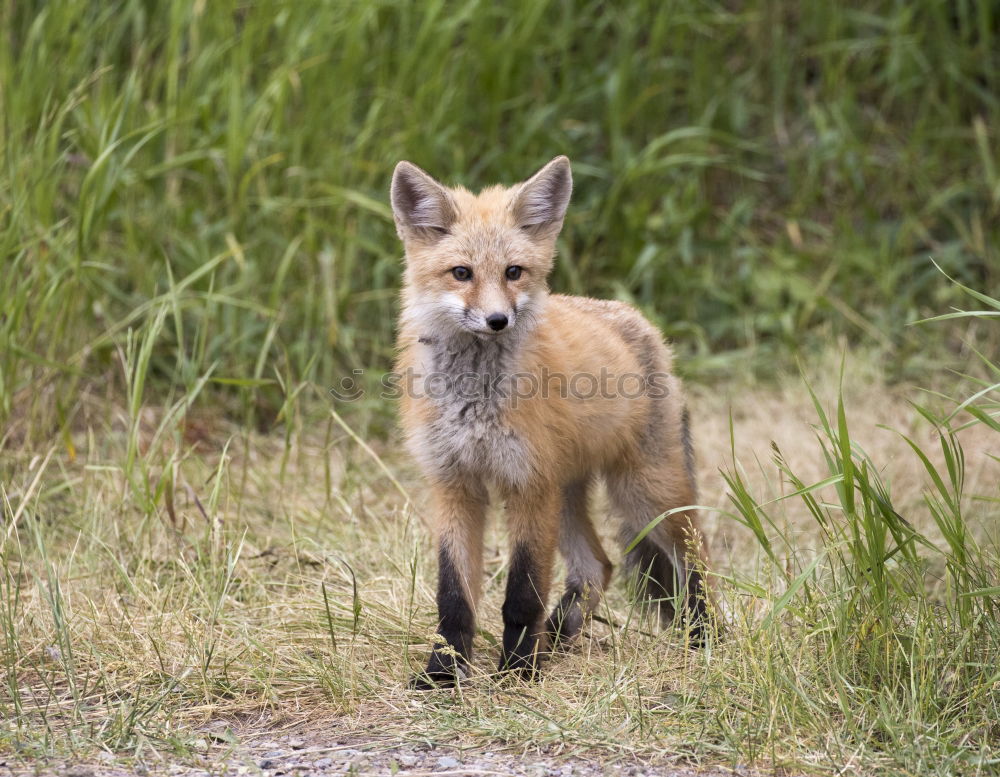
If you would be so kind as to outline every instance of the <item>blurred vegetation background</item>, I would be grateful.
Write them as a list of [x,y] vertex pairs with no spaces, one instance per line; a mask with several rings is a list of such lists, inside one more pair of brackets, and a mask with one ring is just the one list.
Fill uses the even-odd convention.
[[296,385],[332,386],[346,368],[388,369],[402,256],[386,200],[394,162],[409,158],[446,182],[476,186],[520,180],[557,153],[573,159],[576,188],[552,285],[557,290],[637,302],[674,339],[695,373],[748,351],[765,370],[783,356],[841,336],[875,344],[894,366],[928,354],[927,332],[906,329],[912,320],[945,310],[957,293],[932,264],[972,287],[995,292],[1000,278],[1000,5],[970,0],[838,3],[782,0],[726,2],[515,0],[507,3],[380,0],[374,2],[151,0],[112,2],[0,0],[0,419],[28,419],[20,434],[71,417],[78,388],[124,384],[119,356],[145,337],[149,344],[147,392],[204,390],[202,396],[250,395],[264,417],[274,417]]

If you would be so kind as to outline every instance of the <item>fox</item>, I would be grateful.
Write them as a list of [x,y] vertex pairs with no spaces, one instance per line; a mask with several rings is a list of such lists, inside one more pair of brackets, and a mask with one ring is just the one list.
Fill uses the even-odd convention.
[[[469,676],[483,573],[484,533],[491,494],[504,502],[510,547],[498,672],[535,678],[541,657],[572,643],[596,609],[614,571],[589,513],[588,500],[598,478],[602,478],[626,549],[624,562],[633,572],[643,598],[665,623],[682,617],[694,642],[702,641],[710,619],[705,541],[694,506],[697,494],[690,418],[680,379],[673,372],[673,352],[658,329],[627,303],[551,293],[548,282],[573,185],[569,158],[559,155],[529,178],[510,187],[491,186],[475,194],[462,187],[447,188],[410,161],[398,162],[390,186],[391,210],[405,253],[395,371],[407,381],[401,396],[400,421],[406,445],[428,485],[437,550],[437,636],[425,670],[411,677],[411,687],[423,690],[456,685]],[[565,591],[546,617],[557,547],[566,563]]]

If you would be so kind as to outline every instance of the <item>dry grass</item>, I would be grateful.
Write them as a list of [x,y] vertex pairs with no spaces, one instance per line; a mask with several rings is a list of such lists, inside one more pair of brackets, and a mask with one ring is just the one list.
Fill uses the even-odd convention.
[[[769,572],[753,534],[736,522],[720,468],[731,470],[729,416],[731,411],[740,467],[761,504],[791,490],[770,461],[772,440],[807,483],[825,477],[813,427],[815,414],[800,381],[788,378],[777,386],[696,387],[694,401],[703,503],[720,509],[709,517],[710,535],[732,622],[727,638],[706,651],[686,650],[677,632],[656,630],[635,615],[617,579],[600,616],[576,649],[547,663],[542,681],[532,685],[497,683],[485,676],[494,664],[505,570],[503,531],[495,524],[489,535],[477,665],[485,671],[462,691],[419,695],[404,688],[407,675],[424,660],[435,626],[432,542],[420,518],[421,489],[410,464],[393,443],[368,452],[330,418],[302,419],[287,437],[251,432],[192,414],[183,434],[148,449],[160,414],[146,409],[135,428],[124,411],[109,414],[96,403],[74,436],[41,456],[27,454],[9,462],[2,558],[6,573],[0,593],[1,620],[6,626],[3,739],[27,755],[94,746],[138,752],[193,753],[204,744],[198,728],[208,721],[338,716],[353,729],[369,725],[385,736],[525,751],[643,755],[668,752],[700,762],[856,766],[917,765],[936,751],[931,747],[896,756],[889,741],[858,742],[856,731],[829,729],[842,719],[818,650],[758,631],[759,621],[788,583]],[[927,476],[900,436],[876,427],[884,422],[932,448],[934,430],[906,405],[915,392],[886,386],[877,371],[863,364],[851,368],[844,394],[855,439],[884,470],[897,509],[931,537],[936,533],[921,500]],[[974,428],[965,432],[968,492],[997,496],[997,443]],[[781,517],[804,557],[821,544],[814,524],[788,500]],[[124,469],[131,428],[138,429],[137,457],[148,465],[129,480]],[[982,502],[974,512],[996,525],[996,503]],[[837,388],[826,383],[820,393],[834,399]],[[373,455],[400,479],[394,485]],[[788,688],[786,670],[803,682]],[[814,706],[815,722],[801,717]]]
[[[817,441],[819,421],[801,376],[788,374],[771,384],[725,386],[719,393],[700,385],[694,389],[699,410],[694,429],[701,450],[699,476],[703,491],[702,503],[719,511],[708,515],[708,528],[717,563],[726,568],[750,572],[748,565],[761,559],[751,534],[722,515],[732,510],[730,494],[719,471],[732,469],[729,422],[731,413],[739,469],[760,504],[794,491],[780,475],[773,461],[775,445],[792,471],[808,484],[818,482],[829,474]],[[940,535],[924,502],[928,476],[920,461],[899,435],[913,439],[938,467],[942,465],[938,430],[913,409],[913,403],[934,405],[937,399],[925,390],[911,385],[889,385],[875,360],[867,353],[848,358],[843,393],[851,429],[851,439],[879,466],[895,507],[924,534],[940,540]],[[997,495],[1000,447],[997,435],[979,424],[959,431],[968,464],[966,472],[967,505],[978,495]],[[828,415],[835,416],[839,384],[831,378],[839,367],[839,357],[831,356],[812,364],[804,380],[813,386]],[[818,544],[819,530],[800,502],[788,499],[775,506],[800,545]],[[969,510],[982,519],[972,529],[981,536],[996,523],[997,510]]]

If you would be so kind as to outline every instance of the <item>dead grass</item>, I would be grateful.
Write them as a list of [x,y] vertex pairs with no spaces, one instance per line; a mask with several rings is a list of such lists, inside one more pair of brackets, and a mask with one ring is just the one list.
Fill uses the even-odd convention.
[[[137,453],[146,464],[128,477],[123,466],[131,426],[125,414],[94,404],[69,445],[58,440],[49,451],[6,454],[0,621],[5,625],[2,741],[25,756],[103,747],[149,757],[160,752],[192,757],[208,746],[198,728],[207,721],[338,717],[398,739],[567,755],[599,751],[609,757],[671,753],[696,763],[794,764],[803,769],[859,768],[868,771],[900,763],[887,740],[858,741],[856,731],[835,729],[847,714],[815,646],[760,633],[755,624],[787,584],[767,571],[753,535],[735,521],[721,470],[731,469],[730,412],[739,467],[761,504],[790,491],[771,461],[773,440],[792,469],[809,483],[826,476],[812,426],[816,415],[798,378],[785,378],[776,385],[697,386],[693,400],[703,504],[718,509],[708,516],[709,536],[733,621],[728,637],[705,652],[686,650],[678,633],[658,630],[638,618],[617,578],[601,615],[574,650],[547,663],[542,681],[532,685],[497,683],[485,676],[495,660],[505,568],[503,530],[494,523],[489,535],[476,664],[484,673],[459,692],[418,694],[405,689],[406,677],[424,661],[435,626],[433,546],[420,516],[423,495],[412,466],[393,442],[365,451],[334,420],[317,415],[287,436],[257,433],[209,419],[192,422],[155,448],[147,447],[161,411],[145,410]],[[889,388],[871,364],[850,364],[844,395],[855,440],[881,466],[897,509],[932,538],[936,531],[921,500],[927,475],[901,437],[878,427],[884,423],[933,449],[935,431],[906,404],[918,395],[905,387]],[[995,501],[973,503],[981,534],[996,526],[997,440],[972,427],[964,432],[967,493],[991,496]],[[815,526],[796,501],[785,501],[779,514],[802,552],[820,544]],[[823,400],[835,402],[836,384],[814,381]],[[375,453],[399,480],[397,489],[372,457]],[[907,756],[909,767],[936,751]],[[799,687],[787,687],[789,675],[802,678]]]

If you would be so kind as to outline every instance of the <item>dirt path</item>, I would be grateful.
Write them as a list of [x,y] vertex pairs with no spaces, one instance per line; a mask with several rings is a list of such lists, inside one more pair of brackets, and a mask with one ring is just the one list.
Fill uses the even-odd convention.
[[[751,770],[723,768],[696,768],[665,756],[641,760],[632,757],[606,756],[524,755],[503,750],[464,750],[427,743],[404,743],[386,738],[330,735],[324,738],[316,734],[316,723],[272,738],[256,734],[213,750],[209,756],[194,760],[151,759],[140,761],[119,760],[110,755],[75,763],[65,760],[40,763],[0,755],[0,775],[15,777],[184,777],[241,777],[248,774],[269,777],[323,777],[337,775],[399,775],[403,777],[453,777],[485,775],[514,775],[521,777],[641,777],[648,774],[666,777],[751,777]],[[325,727],[325,731],[336,732],[336,721]]]

